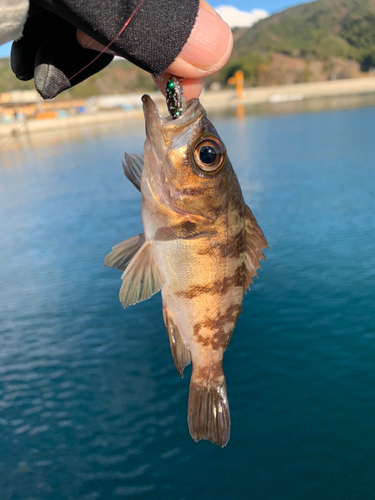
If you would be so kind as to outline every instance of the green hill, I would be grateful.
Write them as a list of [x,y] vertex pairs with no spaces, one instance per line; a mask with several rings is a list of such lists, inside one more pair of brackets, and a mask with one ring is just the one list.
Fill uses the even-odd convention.
[[375,0],[319,0],[293,7],[259,22],[251,28],[235,31],[235,43],[232,59],[247,57],[249,52],[272,53],[278,53],[294,57],[313,58],[320,60],[327,60],[333,57],[357,61],[364,71],[375,65]]
[[[108,67],[69,90],[65,91],[61,94],[61,98],[71,97],[74,98],[83,98],[95,95],[111,94],[131,92],[135,90],[142,92],[148,92],[156,90],[156,86],[149,75],[139,68],[124,60],[115,59]],[[10,62],[8,58],[0,59],[0,92],[15,90],[25,90],[34,89],[34,85],[33,81],[24,82],[17,79],[10,68]]]

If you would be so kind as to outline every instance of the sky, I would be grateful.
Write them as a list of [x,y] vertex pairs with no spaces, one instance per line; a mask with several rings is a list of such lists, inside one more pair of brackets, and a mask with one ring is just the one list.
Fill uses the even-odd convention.
[[[223,11],[219,11],[224,19],[225,18],[224,14],[231,16],[226,21],[230,23],[236,23],[236,19],[242,20],[247,19],[250,25],[257,21],[259,19],[266,17],[267,14],[271,14],[285,9],[291,6],[302,3],[306,3],[312,0],[231,0],[227,1],[209,0],[209,3],[215,8],[222,6],[234,6],[239,11],[231,10]],[[0,57],[8,57],[10,52],[11,43],[8,43],[0,46]]]
[[223,0],[208,0],[208,4],[209,3],[215,8],[221,5],[234,5],[237,9],[248,12],[254,9],[262,9],[267,11],[271,14],[285,9],[294,5],[297,5],[302,3],[306,3],[313,0],[231,0],[227,1]]

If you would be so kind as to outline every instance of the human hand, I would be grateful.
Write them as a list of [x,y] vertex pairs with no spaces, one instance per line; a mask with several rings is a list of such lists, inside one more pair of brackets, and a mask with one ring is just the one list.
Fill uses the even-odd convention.
[[[104,68],[112,59],[114,54],[120,55],[152,74],[161,75],[161,79],[156,79],[156,83],[163,92],[170,73],[183,78],[183,85],[186,99],[199,96],[202,89],[202,78],[219,70],[229,57],[232,46],[232,37],[229,27],[211,7],[203,0],[142,0],[121,0],[84,0],[30,0],[30,8],[22,37],[12,44],[11,65],[17,77],[22,80],[34,79],[36,88],[43,98],[48,99],[77,84]],[[94,50],[101,50],[109,45],[113,52],[95,55]],[[131,18],[129,24],[123,22]]]
[[[164,73],[158,77],[153,76],[155,83],[164,95],[166,84],[171,74],[184,78],[182,85],[184,89],[184,95],[187,100],[200,95],[203,87],[203,78],[216,72],[224,66],[230,56],[233,44],[232,34],[228,25],[224,22],[216,11],[204,0],[200,0],[198,14],[192,31],[186,43],[177,57]],[[103,45],[81,31],[77,29],[77,40],[82,47],[100,52],[106,49]],[[110,48],[104,52],[112,55],[116,53]]]

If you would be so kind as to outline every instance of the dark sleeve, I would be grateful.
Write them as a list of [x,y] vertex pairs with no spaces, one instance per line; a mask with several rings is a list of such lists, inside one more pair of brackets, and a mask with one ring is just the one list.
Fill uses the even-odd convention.
[[[139,0],[31,0],[31,6],[23,37],[13,44],[11,59],[12,68],[18,78],[25,80],[34,77],[37,90],[46,98],[53,97],[63,90],[74,85],[103,68],[112,60],[112,56],[104,54],[91,66],[74,78],[72,76],[94,58],[97,53],[80,47],[74,34],[77,27],[105,46],[115,39],[139,3]],[[189,37],[198,12],[199,0],[145,0],[125,29],[110,48],[149,73],[162,74],[178,55]]]

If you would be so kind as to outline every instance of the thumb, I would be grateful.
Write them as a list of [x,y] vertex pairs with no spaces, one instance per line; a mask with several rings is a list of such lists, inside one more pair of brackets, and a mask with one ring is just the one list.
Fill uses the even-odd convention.
[[200,4],[197,17],[192,31],[187,41],[179,55],[165,72],[188,78],[201,78],[207,76],[216,72],[222,68],[230,57],[233,45],[233,40],[231,30],[227,23],[223,21],[217,12],[204,0],[200,0]]

